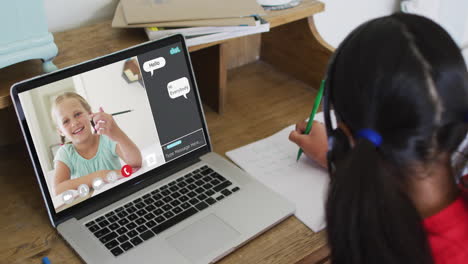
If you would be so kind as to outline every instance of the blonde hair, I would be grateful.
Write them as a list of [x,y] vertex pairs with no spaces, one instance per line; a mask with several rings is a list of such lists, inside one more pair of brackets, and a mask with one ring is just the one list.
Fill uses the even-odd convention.
[[[52,103],[51,111],[51,115],[52,119],[56,126],[58,126],[58,123],[56,119],[55,112],[59,104],[66,99],[74,99],[78,100],[78,101],[88,113],[92,113],[91,107],[87,101],[80,95],[74,92],[65,92],[60,94],[55,97]],[[65,144],[65,137],[61,135],[60,136],[62,144]]]

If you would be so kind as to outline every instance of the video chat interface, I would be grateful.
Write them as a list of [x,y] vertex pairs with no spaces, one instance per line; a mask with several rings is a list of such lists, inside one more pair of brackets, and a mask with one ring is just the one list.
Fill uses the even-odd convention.
[[[152,114],[153,120],[141,120],[155,123],[164,160],[160,164],[148,163],[148,156],[141,155],[148,168],[143,171],[147,171],[184,155],[206,145],[202,122],[199,111],[196,96],[193,90],[189,69],[180,43],[172,45],[151,51],[136,57],[144,88],[145,88]],[[114,175],[113,179],[101,179],[98,184],[93,183],[89,186],[80,185],[77,190],[69,190],[57,195],[53,201],[55,209],[58,212],[76,204],[78,198],[87,196],[94,189],[93,196],[100,193],[95,191],[100,189],[107,190],[102,186],[110,182],[115,183],[110,188],[122,183],[118,181],[119,177]],[[124,178],[131,177],[132,168],[127,165],[123,165],[120,172]],[[95,70],[99,71],[111,65],[108,65]],[[63,209],[63,204],[69,205]],[[114,96],[119,96],[117,92]],[[56,203],[57,199],[61,202]]]

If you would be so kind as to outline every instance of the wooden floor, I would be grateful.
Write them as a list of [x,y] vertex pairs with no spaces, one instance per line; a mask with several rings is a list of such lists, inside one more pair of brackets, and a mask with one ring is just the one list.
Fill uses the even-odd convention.
[[[223,155],[227,151],[266,137],[289,125],[307,117],[312,106],[315,90],[298,81],[278,72],[270,66],[260,61],[230,71],[228,75],[228,98],[225,113],[221,116],[204,106],[214,151]],[[0,203],[0,262],[9,263],[39,263],[42,256],[48,256],[53,263],[82,263],[76,254],[65,243],[50,225],[35,176],[23,144],[20,145],[0,148],[0,192],[2,196]],[[328,257],[328,250],[325,245],[325,231],[315,234],[294,217],[291,217],[218,262],[223,264],[256,263],[280,264],[289,263],[324,263]],[[316,251],[315,257],[308,255]]]

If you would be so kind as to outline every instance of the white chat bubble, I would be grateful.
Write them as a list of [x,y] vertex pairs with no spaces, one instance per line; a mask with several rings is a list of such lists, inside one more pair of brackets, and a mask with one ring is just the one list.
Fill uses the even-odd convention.
[[145,72],[151,72],[151,76],[153,76],[154,70],[164,67],[166,63],[166,61],[164,57],[160,57],[146,62],[143,64],[143,68]]
[[184,96],[187,100],[187,95],[190,91],[189,80],[185,77],[181,78],[168,83],[167,87],[169,95],[171,99],[174,99],[180,96]]

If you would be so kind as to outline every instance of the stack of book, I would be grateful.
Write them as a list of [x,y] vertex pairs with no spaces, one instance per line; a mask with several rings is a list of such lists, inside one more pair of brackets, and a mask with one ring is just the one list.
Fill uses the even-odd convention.
[[265,13],[262,7],[254,0],[238,0],[234,1],[224,0],[199,0],[195,1],[177,0],[163,0],[145,1],[121,0],[117,7],[112,24],[113,27],[122,28],[144,28],[150,40],[161,38],[169,35],[181,33],[186,37],[188,46],[192,46],[243,36],[269,31],[269,23],[261,18]]

